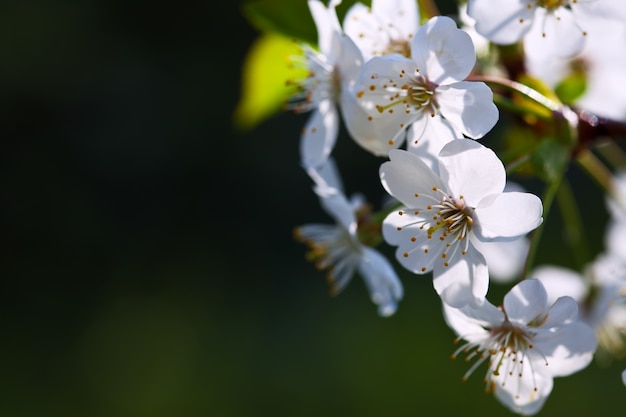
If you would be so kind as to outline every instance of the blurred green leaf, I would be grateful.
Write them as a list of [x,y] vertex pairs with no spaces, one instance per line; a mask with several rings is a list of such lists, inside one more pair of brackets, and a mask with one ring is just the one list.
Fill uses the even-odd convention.
[[582,96],[586,89],[586,75],[582,70],[575,70],[571,73],[555,87],[555,92],[561,101],[566,104],[573,104],[576,100]]
[[306,77],[306,71],[302,69],[294,69],[289,62],[289,56],[302,54],[299,46],[290,39],[280,35],[268,33],[260,36],[252,45],[245,60],[242,71],[243,76],[240,100],[234,112],[234,121],[237,126],[243,129],[250,129],[282,108],[288,98],[296,92],[297,87],[291,83],[287,83],[288,80]]
[[553,139],[547,138],[539,142],[533,153],[531,160],[535,173],[545,181],[551,182],[558,178],[560,178],[569,160],[569,148],[562,143]]
[[[279,33],[285,36],[309,43],[312,45],[317,45],[317,30],[309,9],[307,0],[293,0],[289,1],[279,0],[248,0],[243,4],[242,12],[249,22],[259,30],[263,32],[272,32]],[[370,0],[344,0],[336,8],[340,23],[351,6],[357,3],[362,3],[368,6],[372,5]],[[324,4],[328,4],[329,0],[319,0]]]
[[306,1],[262,0],[248,0],[243,5],[242,10],[243,14],[251,24],[261,31],[266,32],[274,32],[312,44],[317,44],[317,31]]

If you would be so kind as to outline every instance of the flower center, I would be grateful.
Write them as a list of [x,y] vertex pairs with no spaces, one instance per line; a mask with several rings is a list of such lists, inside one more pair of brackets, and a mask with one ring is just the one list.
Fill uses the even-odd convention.
[[291,110],[297,113],[307,112],[316,107],[323,99],[330,98],[336,101],[340,94],[341,90],[341,75],[338,68],[330,63],[326,57],[307,45],[303,45],[303,55],[290,57],[291,70],[292,69],[298,72],[298,78],[287,80],[286,85],[296,87],[296,93],[290,97],[286,106],[286,110]]
[[445,237],[451,236],[459,240],[464,239],[471,229],[473,222],[471,209],[466,206],[462,196],[458,200],[452,197],[446,196],[439,204],[432,207],[438,208],[436,225],[429,228],[427,232],[430,237],[440,229],[444,229],[442,235]]
[[386,105],[377,105],[376,108],[380,114],[386,111],[393,113],[392,107],[399,105],[403,105],[406,113],[419,112],[427,112],[434,117],[437,109],[436,96],[436,89],[437,85],[431,82],[425,77],[420,74],[417,68],[414,75],[409,75],[402,69],[398,77],[407,81],[402,81],[390,80],[390,83],[383,84],[383,88],[391,95],[389,97],[390,103]]
[[404,56],[410,59],[411,55],[410,45],[408,41],[403,39],[392,39],[383,55],[392,54],[396,53]]
[[[523,378],[526,372],[531,372],[530,379],[534,385],[531,396],[538,390],[534,377],[536,362],[532,363],[537,353],[545,362],[546,367],[548,363],[543,353],[536,351],[531,358],[528,354],[534,349],[533,342],[534,334],[525,329],[516,326],[506,319],[499,326],[488,329],[488,336],[477,342],[468,342],[460,346],[452,355],[452,359],[456,359],[459,354],[464,353],[468,355],[464,358],[468,362],[477,358],[470,368],[462,378],[465,382],[469,377],[485,360],[489,359],[489,366],[485,380],[487,392],[492,392],[495,384],[506,385],[508,378]],[[454,343],[459,343],[461,338],[457,338]]]
[[[543,7],[549,11],[553,11],[563,6],[567,6],[570,2],[569,0],[536,0],[535,2],[537,6],[542,7]],[[573,0],[572,3],[576,3],[577,1],[578,0]],[[529,5],[529,9],[531,7],[530,3]]]

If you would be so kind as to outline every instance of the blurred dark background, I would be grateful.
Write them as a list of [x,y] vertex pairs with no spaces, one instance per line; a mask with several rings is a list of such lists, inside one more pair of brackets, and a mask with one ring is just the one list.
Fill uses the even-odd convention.
[[[330,221],[321,210],[297,161],[299,133],[307,115],[278,114],[247,133],[236,128],[230,120],[240,95],[241,64],[257,32],[242,16],[239,2],[165,2],[5,0],[0,8],[0,136],[4,145],[1,157],[2,286],[0,293],[0,415],[8,417],[243,416],[395,415],[399,416],[510,415],[496,400],[482,394],[482,369],[465,384],[460,380],[469,365],[448,359],[454,349],[452,332],[445,326],[430,278],[403,275],[406,295],[396,316],[380,319],[358,276],[340,297],[329,298],[323,276],[304,260],[305,248],[291,240],[294,225]],[[575,377],[557,381],[544,415],[586,416],[624,407],[624,387],[619,385],[617,369],[591,367]],[[381,162],[345,140],[337,148],[338,157],[349,158],[345,180],[347,191],[365,191],[375,202],[382,197],[375,166]]]

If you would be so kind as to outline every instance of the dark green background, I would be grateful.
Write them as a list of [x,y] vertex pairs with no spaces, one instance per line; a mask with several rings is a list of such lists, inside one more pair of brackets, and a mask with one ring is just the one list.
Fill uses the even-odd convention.
[[[460,381],[469,364],[450,360],[454,335],[444,324],[430,278],[402,274],[406,295],[395,317],[379,318],[358,276],[340,297],[329,298],[323,276],[304,260],[304,247],[292,241],[292,227],[305,223],[330,221],[321,210],[298,163],[299,132],[307,115],[278,114],[251,132],[241,132],[230,123],[240,94],[241,64],[257,32],[242,16],[237,2],[166,2],[6,0],[0,8],[0,117],[1,155],[2,287],[0,291],[0,415],[9,417],[214,416],[387,416],[512,415],[493,398],[483,393],[481,369],[466,384]],[[625,389],[618,380],[623,363],[604,369],[594,365],[573,377],[555,381],[555,389],[541,415],[577,416],[606,415],[624,410]],[[363,191],[375,202],[383,197],[376,170],[381,160],[366,154],[344,136],[336,150],[348,192]],[[578,191],[597,199],[582,209],[591,220],[591,237],[602,234],[601,200],[590,181],[574,173]],[[539,258],[567,263],[570,255],[563,246],[557,221],[549,230]]]

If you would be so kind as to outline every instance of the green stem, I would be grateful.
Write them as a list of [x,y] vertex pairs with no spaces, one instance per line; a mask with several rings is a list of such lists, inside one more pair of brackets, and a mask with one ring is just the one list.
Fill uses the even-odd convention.
[[525,115],[532,115],[542,120],[547,121],[552,120],[552,118],[543,113],[539,112],[534,109],[520,106],[504,96],[494,93],[493,100],[495,104],[504,109],[510,111],[514,113]]
[[490,84],[498,85],[519,93],[528,97],[540,104],[549,110],[555,112],[559,112],[563,110],[563,105],[547,97],[539,92],[524,84],[505,78],[495,76],[483,75],[473,75],[467,78],[468,81],[481,81]]
[[584,235],[584,225],[570,185],[568,179],[563,179],[559,188],[556,196],[563,220],[564,224],[566,237],[571,249],[577,269],[581,270],[587,262],[589,258],[589,252]]
[[613,140],[613,138],[608,137],[599,141],[594,147],[607,162],[611,165],[613,169],[620,170],[626,169],[626,154],[622,148]]
[[534,267],[536,254],[540,243],[543,230],[545,227],[545,222],[549,215],[549,213],[560,185],[564,172],[561,172],[561,174],[554,177],[546,189],[542,200],[543,204],[543,216],[544,222],[532,233],[530,246],[528,256],[527,254],[526,262],[522,279],[528,278],[532,268]]
[[612,186],[612,182],[613,174],[595,155],[591,150],[585,148],[578,153],[576,161],[596,182],[608,195],[613,195]]

